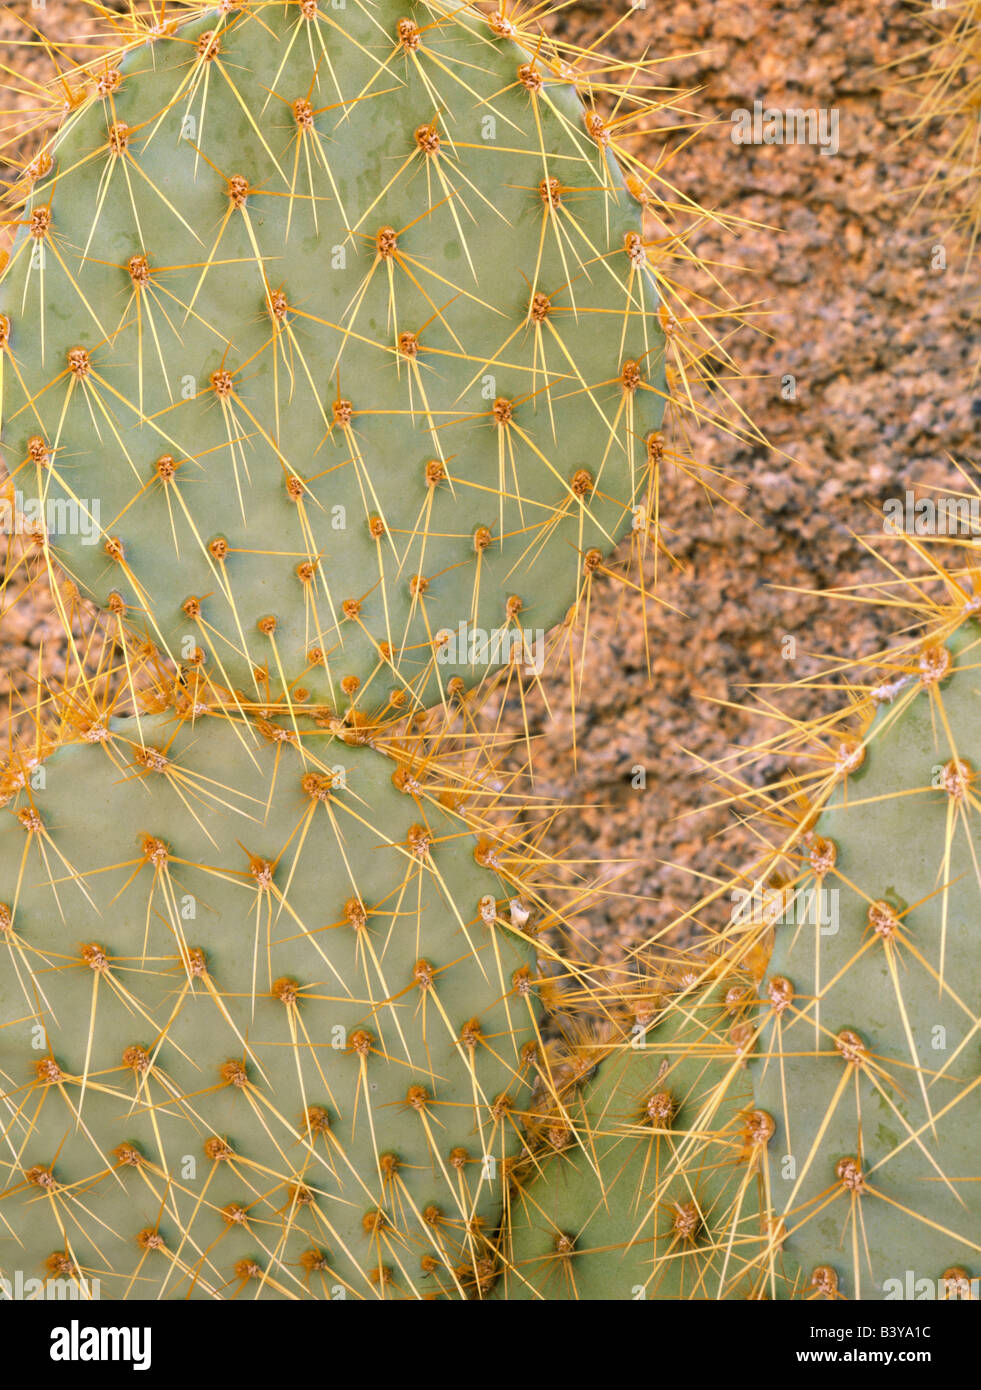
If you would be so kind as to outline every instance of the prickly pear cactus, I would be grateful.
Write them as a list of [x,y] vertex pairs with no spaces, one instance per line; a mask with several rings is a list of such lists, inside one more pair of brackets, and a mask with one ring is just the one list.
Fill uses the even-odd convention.
[[144,633],[177,663],[204,662],[212,683],[252,699],[378,712],[437,705],[454,674],[470,683],[509,660],[540,661],[543,633],[566,613],[584,571],[611,550],[647,497],[649,444],[663,416],[663,345],[640,220],[601,116],[582,102],[583,73],[514,44],[509,19],[391,2],[334,9],[306,0],[221,9],[182,27],[163,22],[152,39],[68,90],[75,106],[38,162],[0,289],[4,459],[26,503],[52,531],[54,555],[88,595]]
[[0,1273],[74,1280],[88,1296],[350,1298],[473,1296],[490,1280],[490,1238],[500,1213],[501,1165],[520,1148],[515,1116],[527,1102],[527,1045],[537,1037],[532,943],[496,912],[502,882],[474,858],[474,842],[453,819],[392,785],[392,764],[372,751],[275,727],[209,719],[181,726],[159,717],[116,721],[46,759],[0,815]]
[[745,986],[715,984],[684,991],[671,1000],[653,1025],[635,1027],[629,1039],[609,1048],[579,1049],[566,1090],[557,1087],[532,1131],[540,1135],[540,1148],[531,1159],[515,1164],[502,1259],[503,1272],[493,1296],[510,1299],[583,1300],[707,1299],[769,1296],[772,1271],[763,1222],[765,1150],[773,1130],[772,1117],[754,1106],[744,1064],[744,1046],[752,1030],[745,1017],[751,994]]
[[805,1297],[889,1298],[942,1297],[947,1284],[981,1276],[981,1199],[978,1194],[977,1134],[981,1118],[981,1028],[977,979],[981,832],[978,819],[979,629],[969,621],[948,645],[934,641],[923,649],[913,671],[896,683],[861,743],[851,746],[848,774],[799,846],[800,870],[785,892],[786,905],[762,988],[763,1008],[751,1071],[757,1103],[774,1117],[771,1194],[785,1261],[799,1265],[796,1285]]

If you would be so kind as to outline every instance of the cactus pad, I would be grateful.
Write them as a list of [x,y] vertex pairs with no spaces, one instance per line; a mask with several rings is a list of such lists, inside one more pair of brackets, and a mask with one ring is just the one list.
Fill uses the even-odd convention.
[[0,290],[4,460],[26,504],[47,523],[56,556],[85,592],[139,629],[178,663],[203,662],[215,686],[253,699],[380,711],[438,704],[454,674],[473,684],[490,668],[541,659],[540,635],[565,615],[587,567],[609,552],[647,500],[649,445],[663,415],[663,340],[640,222],[600,114],[582,102],[580,74],[527,52],[490,21],[432,5],[416,22],[402,4],[348,5],[341,14],[306,0],[233,9],[168,30],[97,73],[40,161]]
[[754,1109],[739,1044],[746,1035],[747,990],[736,990],[738,1005],[726,1004],[727,990],[714,987],[685,992],[671,1002],[658,1022],[607,1053],[590,1077],[588,1051],[582,1054],[588,1067],[541,1124],[543,1152],[517,1167],[502,1258],[504,1272],[494,1294],[510,1299],[583,1300],[703,1299],[748,1297],[765,1288],[766,1243],[761,1222],[761,1158],[773,1128],[769,1117]]
[[513,1109],[524,1105],[526,1044],[536,1038],[532,945],[495,916],[501,880],[474,860],[474,843],[452,818],[392,785],[392,764],[372,751],[280,729],[210,719],[179,726],[157,717],[116,721],[48,758],[0,814],[0,1134],[0,1270],[100,1282],[102,1297],[256,1296],[358,1298],[472,1294],[487,1278],[489,1239],[500,1213],[500,1164],[519,1147]]
[[804,1297],[874,1298],[944,1297],[945,1276],[956,1282],[981,1274],[981,1201],[978,1196],[978,1127],[981,1120],[981,1031],[978,978],[979,821],[976,785],[979,718],[978,629],[969,621],[950,642],[924,646],[912,672],[895,684],[862,741],[846,749],[850,770],[799,847],[799,873],[785,891],[786,905],[762,988],[763,1014],[751,1069],[757,1102],[774,1116],[772,1199],[775,1220],[784,1229],[783,1254]]

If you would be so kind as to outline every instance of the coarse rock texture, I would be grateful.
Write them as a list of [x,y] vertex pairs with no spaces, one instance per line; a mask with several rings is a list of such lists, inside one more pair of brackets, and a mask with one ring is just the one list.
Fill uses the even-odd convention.
[[[680,190],[704,205],[750,222],[737,241],[706,226],[691,241],[702,258],[746,267],[723,275],[736,300],[760,305],[762,333],[742,332],[733,351],[747,379],[733,386],[740,404],[773,443],[770,453],[703,430],[696,438],[695,457],[734,480],[730,494],[747,515],[709,505],[688,479],[669,486],[662,506],[683,573],[664,577],[659,593],[669,605],[654,613],[649,682],[637,601],[607,580],[594,589],[589,652],[576,714],[577,769],[571,768],[571,709],[563,687],[546,687],[554,717],[541,723],[537,791],[576,804],[557,824],[551,850],[634,862],[592,928],[612,955],[664,925],[706,889],[689,871],[717,872],[721,860],[734,869],[759,847],[749,832],[712,839],[730,820],[724,808],[692,818],[692,809],[715,799],[705,789],[704,763],[774,734],[777,724],[713,702],[749,700],[748,686],[795,681],[820,669],[824,652],[853,658],[874,653],[896,634],[887,614],[812,598],[795,591],[881,580],[885,572],[858,536],[896,557],[896,543],[883,544],[882,503],[915,484],[962,492],[969,486],[950,461],[976,462],[981,382],[972,380],[978,345],[979,266],[965,268],[966,246],[947,234],[952,211],[913,205],[953,132],[898,143],[913,105],[905,80],[922,69],[911,61],[884,71],[921,45],[924,33],[909,5],[887,2],[873,13],[855,0],[673,3],[638,10],[617,32],[617,51],[700,52],[663,68],[665,83],[700,88],[692,108],[719,120],[669,166]],[[736,145],[730,138],[732,112],[758,99],[775,108],[837,109],[839,150],[833,157],[807,145]],[[585,43],[615,16],[611,5],[570,8],[563,27]],[[787,703],[797,717],[815,716],[841,704],[841,697],[819,689]],[[782,770],[776,758],[762,758],[752,779],[761,784]],[[785,373],[796,378],[796,401],[780,396]],[[931,269],[937,244],[946,245],[946,272]],[[634,788],[636,766],[646,767],[646,788]]]
[[[536,792],[571,803],[551,835],[550,851],[619,862],[609,896],[583,925],[611,957],[666,922],[701,890],[691,876],[744,860],[754,843],[749,834],[713,839],[729,820],[724,808],[693,819],[687,814],[707,800],[703,763],[774,732],[774,721],[750,717],[716,702],[745,700],[751,685],[794,680],[820,668],[817,653],[873,653],[891,635],[885,616],[804,597],[798,590],[867,582],[882,570],[857,535],[882,538],[881,504],[914,483],[963,488],[950,459],[972,460],[981,408],[981,384],[972,379],[978,336],[978,266],[965,275],[965,247],[947,234],[950,212],[915,206],[916,190],[928,178],[952,133],[933,129],[922,139],[898,143],[913,103],[902,81],[923,68],[908,59],[924,42],[916,7],[892,0],[871,11],[858,0],[819,5],[771,0],[673,0],[636,9],[610,41],[622,55],[644,50],[695,55],[664,64],[664,82],[697,89],[690,108],[718,122],[670,163],[669,173],[685,196],[749,223],[737,239],[705,222],[692,236],[693,250],[728,267],[719,272],[736,303],[754,304],[759,332],[741,331],[732,349],[746,377],[732,391],[774,446],[770,451],[703,431],[691,437],[696,460],[734,480],[728,492],[747,515],[710,503],[690,479],[667,476],[662,506],[672,551],[684,570],[659,580],[666,606],[653,612],[650,680],[636,599],[605,579],[594,585],[590,624],[592,649],[576,704],[576,766],[567,689],[561,678],[546,687],[552,717],[532,695],[527,707],[537,735]],[[838,112],[839,149],[832,157],[809,145],[736,145],[730,138],[732,112],[758,98],[772,107],[819,107]],[[566,39],[586,44],[622,13],[618,6],[573,4],[551,21]],[[34,662],[35,623],[1,636],[8,684]],[[72,6],[53,1],[30,17],[53,38],[71,32]],[[819,713],[834,697],[820,690],[793,700],[796,715]],[[37,69],[31,50],[13,49],[6,59],[25,72]],[[752,775],[762,782],[780,770],[776,760],[763,758]],[[791,373],[797,399],[783,399],[780,380]],[[934,270],[936,245],[946,245],[947,270]],[[506,713],[516,731],[523,717],[517,702]],[[36,623],[45,620],[44,592],[38,586]],[[635,788],[637,766],[646,768],[646,788]],[[12,10],[27,17],[30,0],[16,0]],[[796,658],[787,660],[787,636],[796,637]]]

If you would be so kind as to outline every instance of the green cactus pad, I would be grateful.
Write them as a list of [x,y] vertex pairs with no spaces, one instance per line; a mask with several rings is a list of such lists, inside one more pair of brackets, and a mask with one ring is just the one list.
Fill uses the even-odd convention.
[[737,1043],[747,1026],[714,988],[681,994],[652,1028],[612,1051],[547,1128],[544,1151],[517,1168],[502,1256],[504,1271],[493,1295],[509,1299],[582,1300],[706,1299],[768,1296],[767,1244],[761,1224],[760,1160],[772,1126],[767,1116],[753,1110],[751,1093]]
[[213,682],[266,702],[288,699],[366,711],[437,704],[454,675],[471,683],[508,661],[539,662],[542,634],[567,614],[593,555],[608,554],[648,499],[648,434],[661,425],[665,347],[641,236],[641,208],[627,191],[607,129],[573,80],[496,33],[487,20],[430,5],[413,20],[408,3],[373,5],[264,4],[195,21],[129,53],[116,70],[107,66],[51,145],[51,167],[36,180],[0,288],[4,460],[28,512],[44,516],[59,560],[87,594],[125,616],[179,663],[203,656]]
[[266,738],[223,719],[181,725],[157,715],[90,731],[90,742],[59,748],[0,815],[0,1276],[99,1282],[100,1297],[406,1297],[471,1295],[486,1283],[490,1236],[501,1212],[502,1162],[519,1148],[515,1115],[526,1102],[526,1046],[536,1038],[531,941],[495,914],[501,880],[474,861],[474,842],[447,813],[422,806],[391,782],[392,764],[372,751],[319,738],[297,748],[295,735],[264,725]]
[[918,669],[877,713],[849,773],[800,847],[801,871],[788,890],[762,992],[765,1001],[761,1033],[751,1068],[757,1101],[778,1123],[771,1148],[773,1212],[785,1231],[784,1254],[802,1295],[867,1299],[945,1297],[944,1275],[955,1281],[981,1276],[981,1197],[978,1182],[978,1132],[981,1125],[978,916],[981,846],[978,812],[979,724],[978,629],[970,622],[949,645],[924,648]]

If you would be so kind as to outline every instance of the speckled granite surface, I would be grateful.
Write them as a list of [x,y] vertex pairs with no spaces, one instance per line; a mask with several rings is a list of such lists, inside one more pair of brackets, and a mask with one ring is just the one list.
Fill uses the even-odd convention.
[[[692,105],[722,120],[670,166],[681,190],[704,205],[781,231],[745,230],[736,241],[704,229],[692,243],[704,258],[742,264],[746,272],[725,272],[725,283],[740,302],[763,301],[765,334],[742,332],[734,350],[745,373],[737,398],[775,446],[771,453],[702,432],[695,455],[735,480],[731,494],[750,516],[708,505],[689,481],[669,485],[664,507],[685,572],[662,580],[660,595],[685,616],[664,609],[653,616],[653,678],[648,682],[635,602],[608,583],[597,591],[591,626],[594,651],[586,669],[577,719],[578,770],[570,767],[570,713],[558,683],[548,691],[555,717],[540,720],[539,790],[581,805],[561,818],[549,846],[570,854],[626,857],[635,867],[616,887],[641,897],[612,898],[590,918],[590,932],[613,952],[664,925],[702,890],[688,871],[712,874],[721,861],[737,866],[753,848],[753,836],[727,831],[728,813],[686,814],[709,799],[700,763],[774,732],[773,720],[751,719],[714,701],[746,701],[748,686],[793,681],[819,668],[813,653],[873,654],[894,634],[888,619],[786,591],[858,583],[881,577],[881,570],[854,534],[882,535],[881,504],[915,482],[964,490],[948,456],[980,464],[981,380],[972,380],[981,338],[978,262],[965,280],[965,246],[946,234],[945,215],[913,204],[950,135],[935,129],[926,142],[897,143],[912,105],[900,82],[916,64],[881,72],[923,41],[911,6],[888,2],[874,10],[852,0],[688,3],[674,0],[631,15],[615,43],[625,53],[640,33],[653,50],[702,52],[664,67],[666,81],[701,88]],[[837,108],[839,150],[833,157],[807,145],[735,145],[730,138],[730,114],[760,99],[768,106]],[[571,8],[564,28],[589,39],[613,10]],[[818,714],[836,704],[834,695],[815,692],[785,702],[798,717]],[[936,244],[947,244],[947,272],[931,269]],[[797,400],[781,399],[781,378],[796,378]],[[632,786],[637,764],[647,767],[646,789]],[[763,781],[779,770],[764,759],[755,773]],[[796,660],[785,660],[787,635],[796,637]]]

